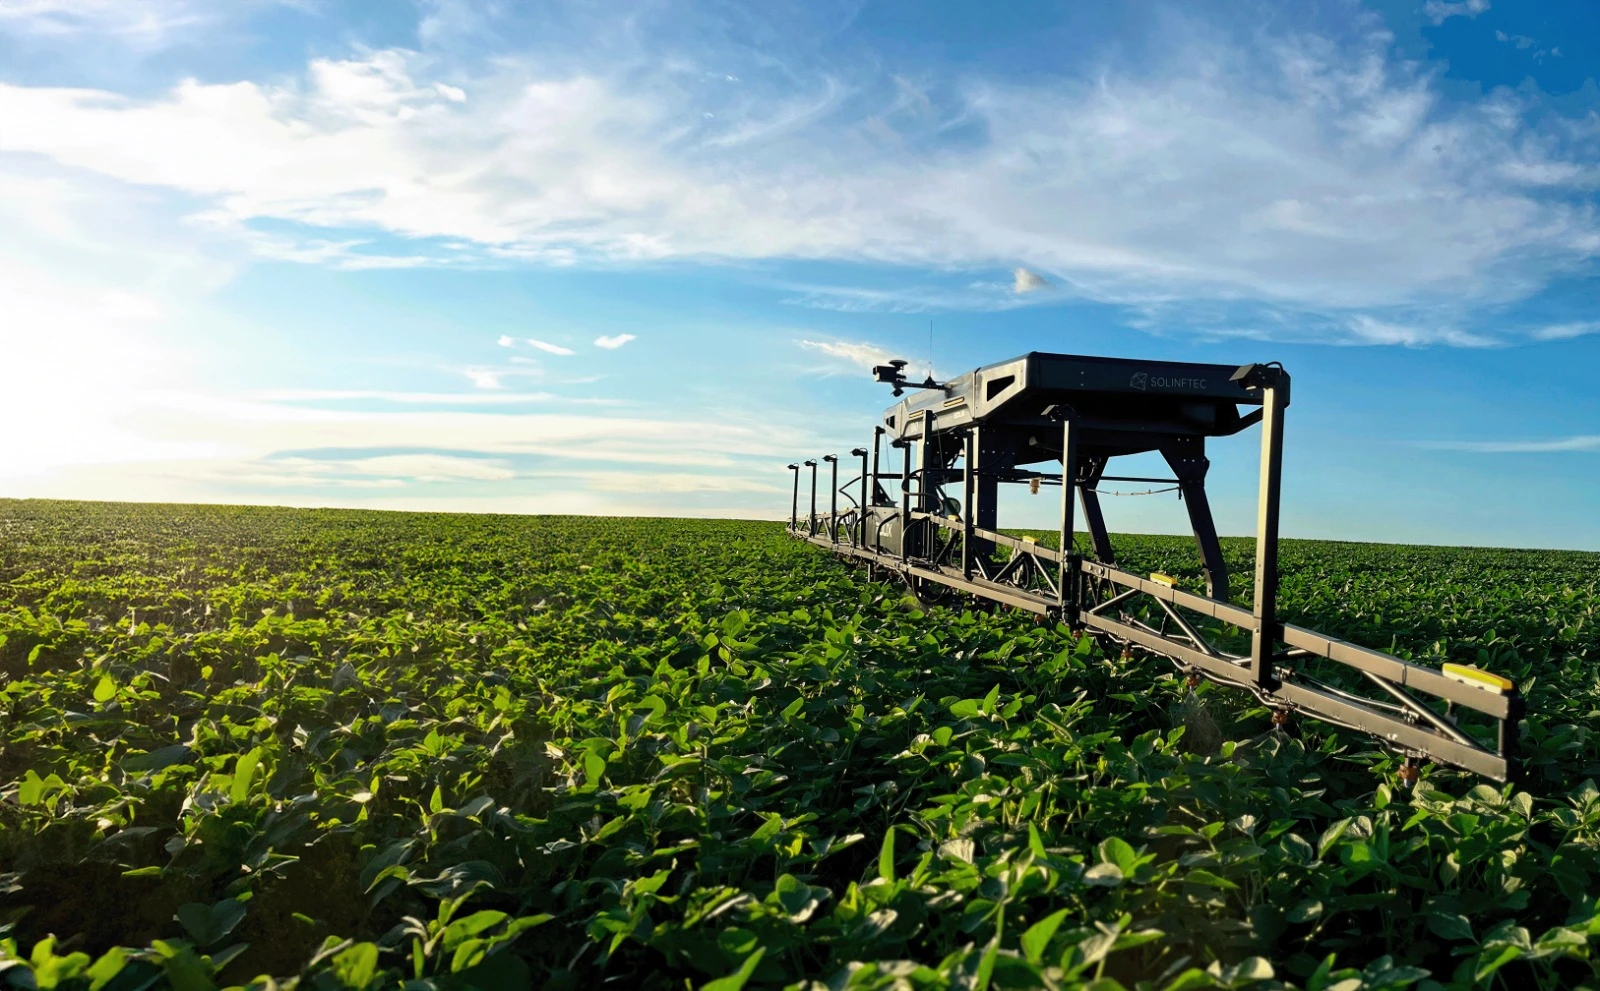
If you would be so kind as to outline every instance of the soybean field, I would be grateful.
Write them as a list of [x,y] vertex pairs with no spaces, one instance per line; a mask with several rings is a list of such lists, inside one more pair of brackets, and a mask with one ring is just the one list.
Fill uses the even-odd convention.
[[[1564,988],[1600,982],[1600,554],[1286,541],[1282,558],[1284,619],[1425,663],[1467,661],[1517,680],[1528,699],[1522,781],[1503,787],[1430,766],[1412,792],[1396,783],[1398,759],[1359,735],[1301,720],[1282,732],[1249,695],[1187,684],[1165,661],[1111,648],[1017,612],[933,609],[763,522],[494,516],[0,500],[0,987],[79,989],[806,989]],[[1204,587],[1187,537],[1118,537],[1122,565]],[[1250,540],[1224,544],[1236,575],[1249,575]]]

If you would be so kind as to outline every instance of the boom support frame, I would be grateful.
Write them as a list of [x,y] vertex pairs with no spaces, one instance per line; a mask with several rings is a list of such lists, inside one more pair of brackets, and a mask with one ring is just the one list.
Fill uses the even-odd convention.
[[[1524,702],[1513,685],[1474,669],[1438,670],[1281,622],[1277,612],[1279,520],[1285,411],[1289,403],[1289,375],[1275,364],[1238,367],[1131,362],[1077,356],[1034,354],[972,372],[950,383],[921,382],[913,396],[887,411],[870,447],[850,452],[861,460],[861,477],[839,484],[834,457],[829,511],[818,512],[816,461],[811,460],[811,513],[800,514],[800,464],[795,470],[789,533],[903,580],[918,595],[963,597],[1027,611],[1165,658],[1190,675],[1248,691],[1277,714],[1296,713],[1365,733],[1410,759],[1430,759],[1504,782],[1517,774],[1516,740]],[[1101,511],[1098,486],[1105,480],[1172,482],[1186,503],[1206,582],[1206,595],[1183,591],[1166,575],[1140,576],[1118,568]],[[1205,437],[1225,436],[1258,424],[1262,427],[1252,604],[1249,609],[1230,601],[1228,575],[1205,493]],[[997,515],[999,485],[1060,486],[1059,550],[1000,530]],[[1157,480],[1105,474],[1111,457],[1158,451],[1176,477]],[[902,452],[901,471],[883,470],[880,454],[884,435]],[[900,394],[906,386],[897,364],[876,370]],[[1074,502],[1081,507],[1090,553],[1079,552]],[[1248,635],[1248,653],[1225,650],[1217,641]],[[858,485],[860,500],[841,512],[837,496]],[[1060,474],[1024,467],[1042,461],[1060,461]],[[1163,394],[1147,395],[1155,382],[1177,383]],[[945,486],[959,486],[959,499],[946,495]],[[1241,416],[1237,404],[1260,408]],[[1469,712],[1480,725],[1462,723]]]

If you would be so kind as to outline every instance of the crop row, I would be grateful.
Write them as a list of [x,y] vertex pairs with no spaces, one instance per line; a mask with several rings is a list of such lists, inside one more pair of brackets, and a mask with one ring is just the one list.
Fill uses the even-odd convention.
[[[1284,555],[1286,607],[1295,620],[1420,659],[1469,659],[1520,678],[1530,692],[1528,780],[1500,789],[1433,768],[1410,795],[1388,777],[1395,761],[1359,737],[1310,724],[1278,733],[1248,697],[1186,685],[1166,667],[1008,612],[922,612],[912,600],[761,523],[494,517],[0,502],[0,984],[43,987],[586,988],[617,982],[652,988],[1247,987],[1567,986],[1594,978],[1600,804],[1595,775],[1596,555],[1288,543]],[[1197,574],[1182,540],[1132,537],[1118,544],[1129,567]]]

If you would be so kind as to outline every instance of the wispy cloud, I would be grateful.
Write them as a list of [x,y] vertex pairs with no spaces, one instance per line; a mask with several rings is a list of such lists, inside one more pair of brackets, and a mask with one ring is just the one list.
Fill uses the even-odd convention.
[[548,402],[559,398],[564,402],[571,402],[575,400],[546,392],[523,393],[487,392],[466,393],[389,391],[383,390],[338,390],[276,389],[257,392],[251,397],[264,402],[373,401],[394,404],[433,406],[438,405],[511,405]]
[[772,493],[784,491],[781,487],[757,478],[649,471],[631,472],[592,472],[578,473],[574,477],[581,479],[592,489],[603,492],[636,493],[643,491],[670,493]]
[[248,468],[247,476],[252,484],[272,486],[328,486],[354,488],[397,488],[412,483],[431,483],[465,481],[504,481],[518,476],[503,460],[432,453],[411,453],[352,458],[333,457],[277,456],[260,459]]
[[1350,321],[1349,328],[1354,343],[1415,347],[1442,344],[1464,347],[1492,347],[1502,343],[1493,338],[1447,326],[1421,326],[1380,320],[1367,315],[1357,315]]
[[561,356],[571,356],[577,354],[573,349],[545,341],[529,338],[524,341],[531,347],[549,354]]
[[786,286],[794,294],[783,299],[784,304],[847,313],[930,313],[954,310],[1007,310],[1029,305],[1036,300],[1015,291],[1014,282],[992,281],[976,281],[958,287],[920,282],[891,287],[870,287],[814,284]]
[[544,371],[537,363],[529,362],[526,366],[511,367],[503,366],[487,366],[479,365],[456,368],[455,372],[466,377],[475,388],[486,390],[500,390],[506,388],[506,379],[527,378],[540,379],[544,378]]
[[[348,266],[507,262],[554,264],[670,258],[835,259],[988,271],[1026,257],[1075,295],[1124,304],[1157,298],[1250,300],[1290,309],[1375,313],[1390,306],[1456,306],[1518,298],[1600,252],[1600,229],[1571,192],[1590,179],[1555,139],[1504,92],[1474,104],[1445,103],[1430,73],[1394,56],[1377,34],[1352,43],[1301,35],[1266,36],[1244,47],[1199,30],[1173,33],[1170,56],[1151,68],[1032,86],[971,77],[937,106],[908,105],[904,82],[868,75],[843,79],[795,68],[805,100],[741,86],[742,102],[705,117],[668,69],[590,67],[580,52],[558,65],[529,55],[500,57],[476,76],[443,83],[426,57],[396,49],[310,62],[301,80],[182,84],[160,96],[131,98],[99,91],[4,85],[5,148],[142,185],[176,189],[207,204],[218,230],[272,231],[269,250],[311,263]],[[1429,17],[1473,16],[1488,7],[1482,0],[1429,4]],[[1478,344],[1473,333],[1393,335],[1396,343]],[[1021,305],[1015,272],[983,305]],[[934,140],[957,125],[982,138],[954,143]],[[411,247],[387,253],[371,242],[374,230]],[[843,294],[811,299],[853,305]]]
[[878,345],[862,342],[801,340],[797,342],[801,348],[817,352],[842,362],[862,368],[869,369],[888,362],[894,357],[888,350]]
[[603,335],[594,339],[594,345],[602,349],[615,350],[636,339],[635,335],[628,333],[622,333],[615,335]]
[[175,30],[199,25],[210,19],[206,9],[209,5],[188,0],[143,0],[137,3],[126,0],[8,0],[0,6],[0,28],[16,32],[45,35],[71,35],[100,33],[123,36],[131,40],[158,41]]
[[1600,451],[1600,435],[1578,435],[1570,437],[1542,440],[1518,441],[1455,441],[1421,442],[1419,446],[1431,449],[1479,452],[1484,453],[1544,453]]
[[33,41],[55,42],[65,48],[105,41],[139,54],[175,47],[203,34],[208,44],[215,45],[227,31],[246,23],[252,16],[278,8],[309,8],[317,0],[230,0],[220,3],[213,0],[0,0],[0,34],[9,34]]
[[1461,16],[1471,19],[1490,9],[1490,0],[1428,0],[1423,7],[1424,14],[1437,26],[1452,17]]
[[1546,341],[1568,340],[1592,334],[1600,333],[1600,321],[1579,321],[1548,325],[1534,330],[1531,335],[1536,339]]
[[[40,461],[34,440],[16,431],[0,435],[0,471],[8,495],[134,499],[267,502],[282,505],[357,505],[456,510],[776,516],[782,507],[766,497],[779,490],[786,457],[817,445],[808,433],[765,418],[713,410],[699,416],[655,412],[645,417],[610,411],[531,411],[447,409],[424,401],[424,408],[349,409],[333,405],[345,398],[372,395],[362,390],[289,391],[238,398],[180,390],[126,392],[94,412],[109,424],[95,436],[43,438],[52,458]],[[0,395],[0,408],[14,405]]]
[[1547,57],[1561,57],[1562,53],[1559,47],[1544,48],[1539,46],[1537,39],[1524,35],[1509,34],[1501,30],[1495,30],[1496,41],[1509,44],[1520,50],[1534,49],[1531,56],[1537,61],[1541,61]]

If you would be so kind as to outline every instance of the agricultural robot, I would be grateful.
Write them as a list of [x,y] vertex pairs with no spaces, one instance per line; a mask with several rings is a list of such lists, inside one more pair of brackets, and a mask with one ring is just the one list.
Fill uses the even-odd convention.
[[[827,508],[818,508],[818,459],[788,466],[794,472],[790,534],[903,580],[923,599],[986,602],[1028,611],[1172,661],[1197,685],[1200,678],[1247,691],[1272,710],[1275,727],[1296,713],[1363,732],[1403,755],[1402,781],[1413,782],[1424,759],[1465,769],[1500,782],[1514,777],[1521,698],[1511,681],[1469,665],[1423,666],[1282,622],[1277,613],[1280,484],[1285,413],[1290,401],[1290,377],[1278,362],[1238,366],[1146,361],[1034,352],[944,381],[908,382],[903,360],[877,367],[873,375],[899,398],[874,429],[871,446],[854,449],[860,475],[840,484],[838,455],[825,456]],[[1154,483],[1175,487],[1187,509],[1205,577],[1205,594],[1184,590],[1167,574],[1138,575],[1119,569],[1102,513],[1099,486],[1105,482]],[[1206,493],[1207,439],[1229,437],[1259,425],[1262,435],[1252,607],[1230,602],[1228,575]],[[1001,484],[1060,490],[1059,550],[1002,531],[996,516]],[[1111,459],[1158,451],[1173,475],[1171,479],[1107,474]],[[1222,650],[1223,630],[1249,639],[1249,653]],[[1079,509],[1091,552],[1081,555],[1074,540]],[[810,469],[810,511],[801,512],[801,474]]]

